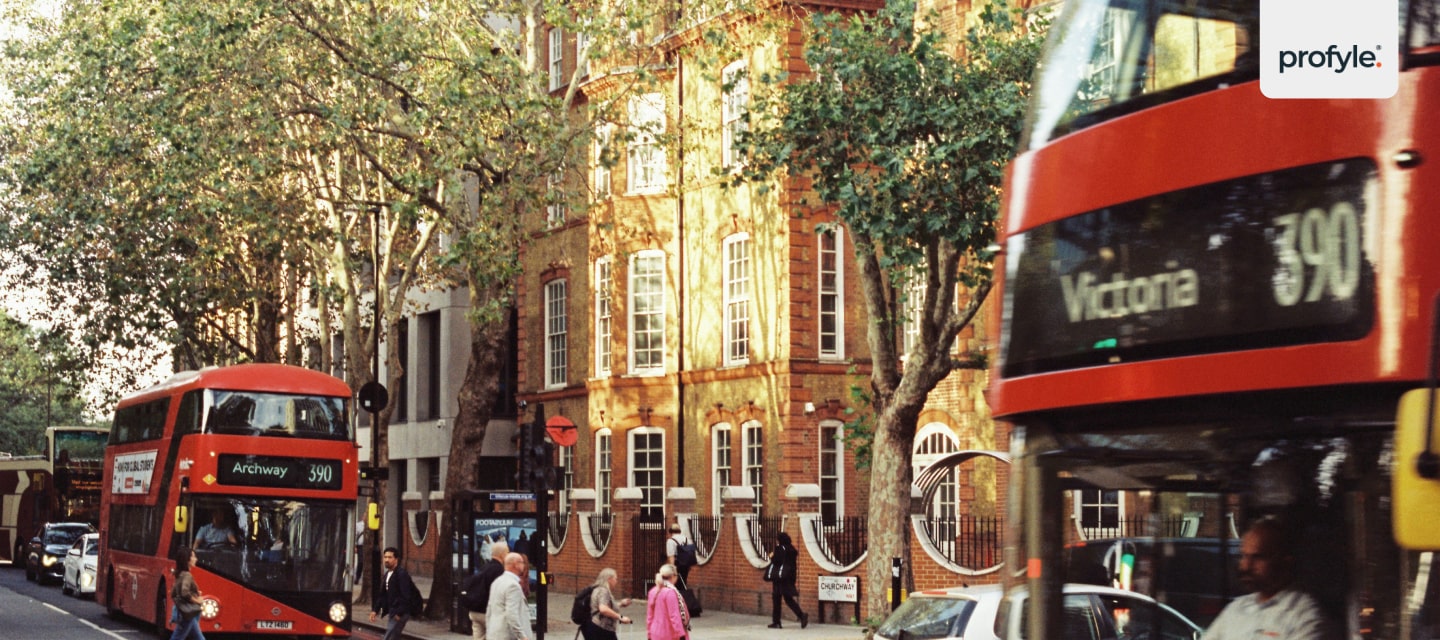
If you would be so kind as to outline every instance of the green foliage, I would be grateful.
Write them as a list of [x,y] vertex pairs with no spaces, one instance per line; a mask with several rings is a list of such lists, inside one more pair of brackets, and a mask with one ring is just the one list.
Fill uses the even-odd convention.
[[43,453],[44,440],[43,435],[47,423],[55,425],[82,425],[84,403],[80,396],[86,372],[75,357],[64,335],[40,332],[16,320],[0,309],[0,407],[0,451],[18,455],[30,455]]

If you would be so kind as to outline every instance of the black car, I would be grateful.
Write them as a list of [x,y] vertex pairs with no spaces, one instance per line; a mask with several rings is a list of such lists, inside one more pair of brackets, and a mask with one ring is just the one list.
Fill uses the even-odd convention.
[[30,580],[36,580],[42,583],[53,580],[58,583],[62,578],[64,558],[71,545],[82,535],[95,532],[95,528],[87,523],[50,523],[43,526],[39,534],[30,540],[26,556],[26,577]]

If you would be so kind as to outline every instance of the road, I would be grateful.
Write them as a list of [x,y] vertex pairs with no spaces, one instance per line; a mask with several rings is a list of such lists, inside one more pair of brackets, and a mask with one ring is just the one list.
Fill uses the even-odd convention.
[[[0,611],[5,612],[0,622],[0,640],[53,640],[61,638],[68,640],[149,640],[157,637],[152,625],[126,617],[110,618],[93,598],[88,596],[82,599],[64,595],[57,584],[40,585],[26,580],[22,570],[0,563]],[[351,637],[360,640],[378,640],[379,636],[361,630]],[[217,636],[207,635],[208,640],[216,640]]]

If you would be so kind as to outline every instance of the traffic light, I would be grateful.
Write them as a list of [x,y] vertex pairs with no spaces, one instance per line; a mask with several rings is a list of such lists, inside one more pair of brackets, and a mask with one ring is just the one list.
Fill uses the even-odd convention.
[[537,492],[548,491],[551,486],[552,466],[552,457],[550,445],[546,440],[546,431],[543,422],[538,420],[525,426],[529,433],[525,439],[522,457],[525,461],[523,474],[526,481],[524,485]]

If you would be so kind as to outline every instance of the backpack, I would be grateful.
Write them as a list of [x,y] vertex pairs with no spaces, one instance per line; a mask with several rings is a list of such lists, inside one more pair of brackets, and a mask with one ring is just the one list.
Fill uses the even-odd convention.
[[675,557],[675,563],[678,568],[692,567],[698,565],[697,554],[697,546],[687,538],[685,542],[681,543],[677,542]]
[[419,589],[412,582],[411,591],[408,597],[408,601],[410,612],[413,617],[420,617],[423,613],[425,600]]
[[583,625],[589,622],[591,618],[590,605],[591,597],[595,587],[593,585],[585,587],[575,597],[570,617],[572,622],[578,625]]
[[483,580],[480,573],[476,573],[467,578],[463,586],[461,594],[461,603],[470,612],[484,613],[488,604],[488,587],[481,584]]

